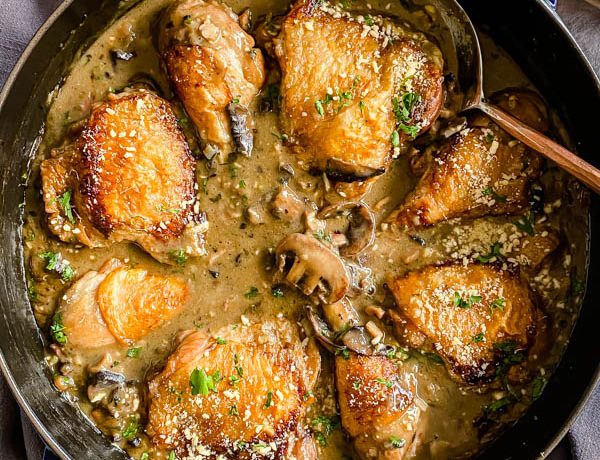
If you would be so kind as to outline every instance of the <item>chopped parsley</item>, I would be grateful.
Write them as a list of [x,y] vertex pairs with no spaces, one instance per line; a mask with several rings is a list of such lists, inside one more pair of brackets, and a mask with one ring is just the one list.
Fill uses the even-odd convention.
[[242,189],[246,188],[247,183],[246,185],[245,179],[244,181],[243,179],[239,181],[238,185],[240,189]]
[[239,411],[236,404],[234,404],[229,408],[228,413],[228,415],[233,416],[239,416]]
[[535,221],[535,217],[532,211],[517,221],[514,222],[514,225],[520,230],[526,233],[532,237],[535,233],[534,225]]
[[66,344],[68,339],[65,333],[65,327],[63,323],[62,314],[57,312],[53,317],[51,326],[50,327],[50,333],[51,337],[54,341],[60,345]]
[[62,195],[57,198],[59,204],[68,220],[72,224],[76,223],[74,216],[73,216],[71,199],[72,195],[72,190],[67,190]]
[[190,376],[189,382],[191,389],[191,394],[194,396],[201,394],[205,396],[209,395],[209,391],[217,392],[216,385],[221,379],[219,371],[215,372],[212,376],[207,374],[205,370],[196,368],[192,372]]
[[348,348],[346,347],[342,347],[335,350],[335,354],[336,356],[340,356],[345,360],[349,360],[350,358],[350,353]]
[[248,299],[252,299],[258,296],[259,292],[258,288],[254,286],[252,286],[244,293],[244,297],[245,297]]
[[142,349],[142,347],[137,347],[133,348],[129,348],[127,351],[126,356],[130,358],[138,358]]
[[[356,76],[353,81],[352,85],[350,89],[346,91],[341,91],[337,88],[335,98],[332,94],[328,93],[325,94],[324,98],[316,100],[314,104],[315,109],[320,116],[323,116],[325,113],[325,106],[330,104],[335,101],[337,101],[338,105],[336,109],[335,109],[338,113],[354,99],[353,91],[357,85],[360,81],[360,77]],[[359,101],[359,107],[362,111],[361,103]]]
[[273,297],[278,298],[282,298],[284,295],[283,289],[280,287],[272,287],[271,292]]
[[374,21],[372,17],[368,14],[364,16],[364,20],[366,25],[370,27],[374,25]]
[[353,389],[358,390],[361,388],[362,384],[360,381],[356,380],[357,381],[352,382],[352,385]]
[[237,178],[238,176],[238,172],[239,168],[234,164],[232,163],[228,165],[229,173],[229,174],[231,178]]
[[331,237],[331,236],[322,229],[320,229],[312,235],[317,239],[326,241],[330,243],[332,242]]
[[505,299],[503,298],[499,298],[490,303],[490,310],[493,315],[495,309],[496,310],[504,311],[505,303]]
[[484,138],[484,141],[488,143],[492,143],[495,139],[495,137],[493,133],[487,133]]
[[208,190],[207,185],[208,187],[208,182],[209,178],[208,177],[204,177],[201,181],[201,184],[200,184],[202,192],[206,195],[208,195]]
[[187,25],[190,25],[192,22],[192,16],[190,15],[185,15],[183,18],[183,23]]
[[472,342],[477,343],[481,343],[485,341],[485,338],[484,333],[480,332],[472,337]]
[[497,242],[492,245],[488,254],[478,256],[476,260],[481,263],[488,263],[494,260],[502,259],[501,250],[503,246],[501,243]]
[[394,130],[392,133],[391,140],[392,146],[395,147],[399,147],[400,143],[400,141],[399,134],[397,130]]
[[410,358],[410,351],[407,349],[400,347],[394,347],[392,346],[387,350],[386,355],[388,359],[399,359],[404,361]]
[[284,143],[288,141],[289,140],[289,136],[286,134],[281,134],[273,132],[271,134],[277,139],[281,142]]
[[455,291],[453,301],[453,306],[456,307],[467,309],[471,308],[474,304],[480,302],[482,299],[482,297],[478,295],[470,295],[466,300],[461,297],[460,293],[456,292]]
[[573,276],[571,282],[571,292],[575,295],[577,295],[583,293],[585,289],[585,285],[583,281],[576,276]]
[[507,201],[507,197],[504,195],[499,194],[495,191],[493,187],[487,187],[487,188],[483,190],[482,194],[484,195],[482,196],[490,196],[495,200],[499,202],[503,203]]
[[395,436],[390,436],[389,441],[393,448],[400,448],[404,447],[406,443],[405,440],[399,437]]
[[35,282],[33,279],[29,279],[31,280],[28,280],[28,286],[27,291],[28,297],[31,302],[33,302],[37,301],[38,297],[37,289],[36,288]]
[[142,453],[139,459],[140,460],[149,460],[149,453],[147,452],[143,452],[145,453]]
[[379,377],[375,379],[376,382],[385,386],[389,389],[392,388],[393,384],[394,383],[390,380],[384,379]]
[[72,268],[67,260],[63,258],[61,254],[48,251],[49,252],[40,253],[39,257],[43,259],[47,264],[45,268],[49,271],[53,271],[59,274],[62,280],[66,282],[71,281],[75,276],[75,270]]
[[493,413],[505,410],[507,406],[508,406],[515,402],[514,398],[511,396],[506,396],[491,403],[483,407],[484,412],[489,413]]
[[139,429],[139,424],[137,418],[132,416],[129,420],[124,431],[123,430],[122,435],[124,439],[129,440],[133,439],[137,434]]
[[517,343],[511,340],[508,341],[495,343],[493,345],[493,350],[497,353],[501,355],[502,359],[501,363],[496,371],[496,378],[504,379],[509,369],[514,365],[522,363],[526,357],[522,350],[518,348]]
[[267,393],[266,397],[266,401],[263,407],[263,409],[267,409],[273,406],[273,395],[271,390],[270,389]]
[[174,450],[173,450],[171,451],[170,451],[169,455],[168,460],[176,460],[176,455]]
[[315,102],[315,108],[317,112],[320,116],[323,116],[324,114],[323,101],[319,100],[318,100],[316,101]]
[[325,447],[329,444],[327,439],[331,434],[332,432],[340,426],[340,421],[337,415],[328,416],[320,415],[312,420],[312,430],[315,435],[315,437],[321,446]]
[[416,93],[410,92],[405,94],[399,99],[396,97],[392,98],[393,109],[395,116],[397,129],[414,138],[416,137],[420,129],[418,126],[412,125],[412,113],[415,106],[419,101],[421,97]]
[[71,281],[75,276],[75,271],[70,265],[66,265],[62,271],[61,274],[61,279],[66,282]]
[[217,337],[216,340],[217,344],[222,345],[223,345],[227,344],[227,340],[224,339],[220,337]]
[[231,385],[237,385],[241,380],[241,378],[237,375],[232,375],[229,377],[229,381]]
[[531,386],[532,392],[532,397],[535,401],[536,400],[540,397],[545,387],[546,383],[546,379],[540,376],[537,376],[533,381]]
[[169,253],[172,259],[179,265],[183,265],[187,262],[188,258],[188,257],[183,249],[177,249],[179,250],[174,250]]
[[443,364],[444,362],[441,356],[436,353],[428,352],[423,353],[423,355],[430,360],[437,364]]

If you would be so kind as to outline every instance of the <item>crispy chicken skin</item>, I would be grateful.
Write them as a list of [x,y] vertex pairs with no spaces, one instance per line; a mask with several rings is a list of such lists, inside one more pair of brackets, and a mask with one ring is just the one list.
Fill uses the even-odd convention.
[[274,48],[282,73],[281,89],[282,99],[281,119],[284,129],[299,152],[315,172],[325,172],[333,181],[346,182],[363,181],[383,173],[391,160],[393,151],[392,134],[397,129],[399,143],[411,137],[398,128],[393,99],[399,112],[404,107],[403,96],[414,94],[415,101],[407,101],[406,126],[414,126],[417,134],[427,130],[436,118],[442,105],[443,62],[440,51],[422,35],[402,30],[386,18],[375,17],[380,32],[367,28],[361,16],[354,16],[327,3],[310,0],[299,0],[283,21],[280,33],[276,39]]
[[409,273],[405,276],[388,279],[388,285],[395,298],[398,310],[393,316],[398,333],[408,346],[433,350],[443,358],[452,374],[459,379],[469,384],[484,383],[493,379],[503,357],[504,344],[511,344],[511,349],[525,352],[531,347],[540,324],[541,316],[529,287],[518,277],[489,265],[465,265],[432,266]]
[[354,446],[361,459],[384,460],[401,460],[409,449],[414,438],[416,426],[420,415],[420,410],[415,403],[416,383],[411,379],[405,381],[400,378],[397,365],[393,361],[382,356],[368,356],[351,353],[349,359],[338,356],[336,360],[336,381],[341,418],[343,429],[354,439]]
[[151,274],[145,269],[128,267],[115,258],[105,263],[99,271],[89,271],[78,280],[66,293],[57,311],[61,316],[69,346],[78,349],[92,349],[117,344],[127,346],[142,338],[151,331],[159,328],[175,316],[183,307],[188,295],[188,288],[184,281],[176,276]]
[[[540,176],[541,158],[521,143],[515,140],[484,115],[475,115],[470,119],[468,127],[450,137],[439,149],[434,150],[423,175],[415,188],[406,198],[401,207],[390,215],[389,220],[403,227],[430,226],[446,220],[458,217],[474,218],[489,215],[515,214],[523,212],[529,205],[529,185]],[[534,127],[541,130],[547,129],[543,103],[534,93],[521,91],[498,95],[499,104],[514,115],[528,122]]]
[[81,134],[74,144],[54,151],[51,158],[42,162],[41,169],[43,195],[50,230],[65,242],[78,242],[91,247],[100,247],[124,240],[135,242],[160,261],[173,264],[172,251],[181,250],[194,257],[205,254],[203,235],[207,226],[205,215],[201,213],[195,195],[195,164],[169,103],[150,92],[139,90],[112,96],[94,109]]
[[[202,455],[212,459],[216,458],[269,459],[290,458],[292,451],[298,454],[297,460],[313,460],[315,451],[302,426],[307,400],[318,376],[320,365],[320,355],[312,340],[302,342],[296,325],[286,320],[275,320],[249,325],[227,326],[211,337],[200,331],[190,333],[169,358],[163,371],[149,382],[149,407],[147,431],[154,444],[162,448],[175,449],[180,458]],[[211,377],[209,389],[195,388],[193,374]]]
[[247,108],[263,85],[265,78],[264,62],[261,51],[254,47],[254,39],[242,29],[237,16],[226,6],[214,0],[184,0],[176,2],[164,12],[160,25],[159,48],[169,76],[178,95],[195,125],[200,137],[205,144],[205,154],[210,157],[218,152],[224,156],[236,150],[249,155],[252,149],[252,136],[250,115]]

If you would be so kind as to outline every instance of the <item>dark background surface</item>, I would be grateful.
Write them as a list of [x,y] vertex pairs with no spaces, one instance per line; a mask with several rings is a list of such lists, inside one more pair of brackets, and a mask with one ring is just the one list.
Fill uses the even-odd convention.
[[[20,54],[39,26],[62,0],[0,0],[0,87],[2,85]],[[42,458],[43,447],[27,421],[22,421],[18,408],[0,375],[0,459],[5,460],[22,459],[37,460]],[[590,60],[596,72],[600,74],[600,11],[581,0],[559,0],[558,11],[565,22]],[[600,422],[600,395],[598,390],[595,395],[577,421],[571,433],[549,457],[552,460],[570,459],[572,447],[578,453],[577,460],[600,460],[600,432],[597,427]],[[597,114],[599,108],[595,108],[596,118],[600,118]],[[519,458],[517,452],[515,458]]]

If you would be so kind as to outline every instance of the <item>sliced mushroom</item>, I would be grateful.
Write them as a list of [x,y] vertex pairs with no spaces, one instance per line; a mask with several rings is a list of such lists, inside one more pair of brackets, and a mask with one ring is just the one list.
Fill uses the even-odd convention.
[[248,108],[238,103],[233,102],[229,104],[227,108],[231,121],[231,127],[232,135],[236,148],[236,152],[249,157],[252,153],[253,147],[253,133],[251,127],[251,115]]
[[316,313],[314,308],[310,305],[306,306],[307,317],[313,328],[315,334],[320,343],[329,351],[333,353],[340,351],[345,347],[335,343],[335,335],[326,322]]
[[286,222],[299,221],[306,209],[306,205],[292,190],[287,187],[280,187],[274,196],[271,202],[271,211],[274,216]]
[[370,345],[370,339],[365,330],[362,324],[360,316],[348,299],[344,299],[333,304],[322,305],[324,316],[335,332],[336,339],[344,344],[347,348],[360,354],[372,354],[373,351]]
[[331,352],[338,352],[344,349],[348,349],[362,355],[371,355],[377,352],[380,348],[373,348],[370,336],[361,323],[360,317],[348,299],[342,299],[341,301],[331,304],[326,304],[322,306],[324,316],[326,321],[319,317],[315,312],[312,306],[307,306],[307,316],[313,327],[316,335],[320,342]]
[[87,390],[88,399],[93,403],[97,403],[108,398],[112,393],[125,384],[126,380],[125,376],[122,374],[106,370],[101,370],[94,374],[88,387]]
[[349,274],[342,260],[333,252],[313,237],[298,233],[287,236],[280,242],[276,250],[276,256],[278,272],[276,274],[276,281],[285,282],[300,289],[307,296],[315,293],[321,302],[328,304],[335,303],[344,297],[350,286],[350,279]]
[[335,303],[323,305],[323,313],[325,318],[332,329],[337,332],[347,330],[360,324],[360,316],[348,299],[343,299]]
[[340,248],[340,254],[345,257],[350,257],[358,255],[370,246],[374,242],[376,225],[375,216],[364,202],[348,202],[330,206],[322,210],[319,214],[319,218],[323,219],[327,219],[343,213],[348,215],[349,224],[346,233],[348,243]]
[[372,276],[372,272],[370,268],[346,260],[345,263],[347,269],[350,276],[350,289],[347,294],[349,297],[353,298],[364,293],[371,296],[375,294],[376,290],[376,286]]

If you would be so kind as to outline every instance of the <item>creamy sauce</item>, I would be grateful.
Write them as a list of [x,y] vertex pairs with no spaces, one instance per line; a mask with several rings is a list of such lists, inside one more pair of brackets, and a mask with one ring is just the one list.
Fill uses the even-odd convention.
[[[24,230],[26,253],[30,271],[30,291],[35,292],[32,304],[41,327],[45,328],[67,285],[45,270],[38,254],[45,251],[60,252],[76,270],[78,276],[91,269],[98,270],[106,260],[116,256],[134,266],[143,266],[160,273],[174,273],[188,281],[191,290],[188,304],[180,316],[134,345],[141,348],[138,358],[127,357],[127,349],[116,347],[88,353],[56,347],[48,352],[48,360],[59,376],[71,377],[76,385],[64,388],[88,415],[94,410],[86,395],[86,370],[103,359],[112,362],[112,370],[142,383],[165,362],[179,331],[197,328],[210,332],[239,321],[242,314],[253,321],[277,315],[299,319],[307,300],[290,288],[284,288],[282,298],[272,295],[272,252],[276,244],[288,234],[304,230],[301,222],[289,223],[272,217],[268,204],[283,180],[300,196],[323,205],[324,186],[322,178],[308,175],[281,141],[277,114],[259,112],[260,95],[254,107],[256,128],[255,147],[252,158],[236,158],[234,162],[209,169],[204,159],[197,162],[200,202],[209,219],[208,256],[176,267],[163,266],[132,244],[116,244],[106,249],[92,249],[60,243],[46,231],[37,180],[27,191],[27,216]],[[49,155],[50,149],[62,144],[71,125],[88,117],[93,104],[104,99],[109,92],[126,86],[141,74],[154,80],[166,98],[173,97],[155,49],[152,28],[159,13],[171,0],[144,0],[107,28],[73,64],[63,85],[53,94],[44,137],[34,168],[34,177],[39,177],[39,161]],[[562,246],[542,268],[547,274],[534,273],[529,280],[543,299],[544,309],[550,319],[553,349],[538,359],[540,377],[546,378],[556,364],[569,337],[580,299],[570,287],[582,276],[585,256],[577,228],[587,228],[583,193],[559,171],[549,167],[542,180],[546,187],[547,223],[561,231]],[[408,458],[455,458],[474,454],[482,444],[475,421],[481,416],[483,406],[502,396],[502,390],[482,392],[459,387],[436,360],[413,353],[403,362],[400,372],[417,376],[419,397],[427,406],[415,449]],[[511,232],[513,217],[448,222],[413,233],[424,241],[423,246],[406,235],[396,234],[379,225],[376,243],[361,259],[373,271],[377,287],[375,295],[362,295],[353,304],[360,310],[371,304],[392,305],[391,297],[383,284],[386,274],[398,274],[436,262],[462,257],[449,242],[459,240],[458,246],[466,250],[490,247],[503,232]],[[416,181],[408,169],[408,160],[401,156],[364,199],[377,214],[378,223],[401,203]],[[487,37],[483,37],[487,93],[510,86],[531,86],[516,64]],[[334,415],[336,411],[331,360],[323,350],[323,368],[316,393],[317,401],[309,411],[309,418],[321,414]],[[168,458],[168,452],[154,452],[144,434],[138,447],[117,438],[127,420],[94,420],[136,459],[148,450],[154,458]],[[282,14],[289,4],[275,0],[236,0],[227,2],[237,13],[250,6],[255,19],[268,13]],[[338,428],[327,439],[327,445],[320,445],[319,459],[351,458],[351,447]],[[386,11],[386,2],[371,2],[373,9],[401,16],[435,34],[436,29],[421,10],[409,16],[395,3]],[[525,397],[499,418],[506,423],[518,418],[532,398]],[[111,61],[110,51],[114,49],[135,50],[135,59]],[[280,165],[290,165],[295,171],[294,178],[282,172]],[[391,330],[386,330],[386,342],[395,343]],[[341,226],[344,222],[330,222],[328,230]],[[526,385],[521,391],[530,394],[532,388]]]

